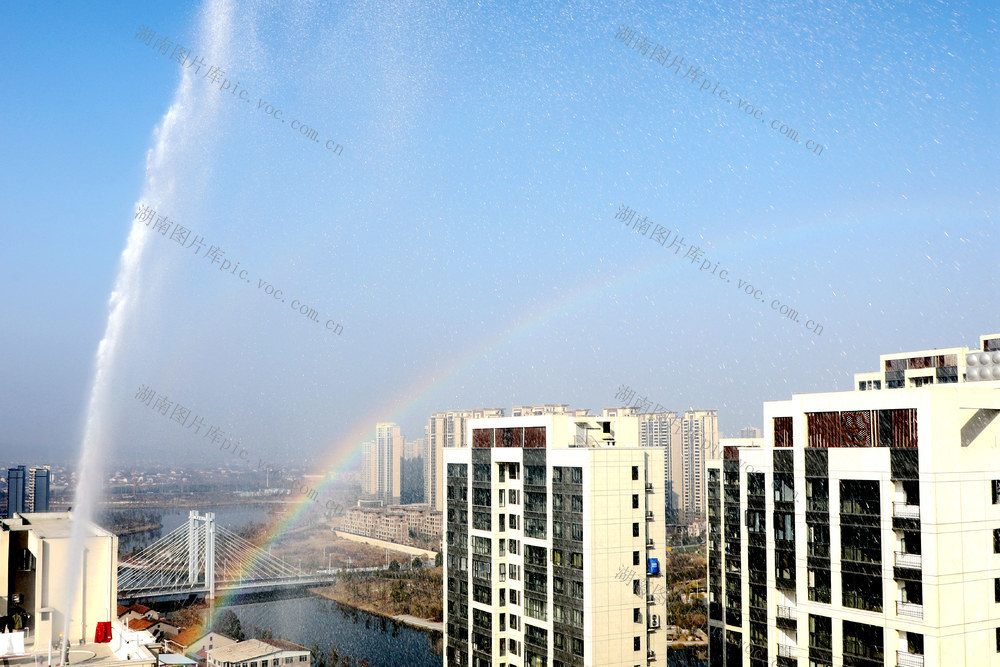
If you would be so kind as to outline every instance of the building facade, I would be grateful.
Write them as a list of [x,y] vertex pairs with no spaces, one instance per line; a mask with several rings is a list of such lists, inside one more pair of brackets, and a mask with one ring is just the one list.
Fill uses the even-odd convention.
[[447,483],[445,559],[445,664],[467,667],[518,665],[537,667],[666,665],[666,601],[659,567],[665,551],[662,449],[639,447],[638,419],[568,415],[564,414],[469,420],[469,447],[445,449]]
[[502,417],[505,411],[501,408],[484,408],[480,409],[435,412],[430,417],[425,430],[425,448],[426,456],[424,468],[424,496],[423,501],[436,511],[442,511],[444,507],[445,480],[444,473],[444,452],[446,448],[466,447],[466,426],[469,419]]
[[[854,391],[807,394],[764,404],[764,439],[758,442],[724,443],[721,459],[708,463],[709,549],[708,553],[710,665],[799,665],[1000,666],[1000,380],[968,379],[968,368],[989,369],[1000,362],[996,335],[982,337],[978,351],[953,348],[937,355],[922,352],[883,356],[882,386],[867,385],[880,378],[865,377]],[[883,364],[897,359],[908,360],[904,370]],[[943,356],[944,365],[926,364],[925,357]],[[959,367],[959,376],[948,370],[940,381],[939,368]]]
[[664,411],[640,413],[637,407],[604,408],[602,413],[605,417],[618,416],[637,416],[640,426],[640,445],[644,447],[658,447],[664,449],[664,486],[666,523],[688,524],[705,518],[705,461],[718,456],[719,440],[717,410],[689,410],[679,413]]

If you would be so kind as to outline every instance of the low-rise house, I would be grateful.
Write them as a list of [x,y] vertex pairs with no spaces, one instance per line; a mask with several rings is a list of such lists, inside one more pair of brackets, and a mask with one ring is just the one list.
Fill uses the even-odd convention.
[[237,643],[236,640],[220,633],[206,631],[199,627],[192,627],[184,630],[168,640],[165,645],[166,650],[172,653],[185,655],[203,664],[208,651]]
[[207,652],[207,667],[294,667],[300,664],[306,667],[310,664],[310,651],[304,647],[284,640],[274,639],[261,640],[251,639],[211,650]]

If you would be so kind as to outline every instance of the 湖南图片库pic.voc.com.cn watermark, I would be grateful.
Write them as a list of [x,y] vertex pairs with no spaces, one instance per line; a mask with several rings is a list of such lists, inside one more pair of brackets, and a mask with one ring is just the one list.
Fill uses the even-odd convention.
[[[693,244],[688,245],[676,230],[672,231],[650,220],[645,216],[639,218],[634,210],[622,204],[614,219],[621,219],[627,227],[630,223],[633,230],[645,237],[649,233],[649,239],[669,250],[673,249],[676,256],[687,247],[685,254],[681,259],[689,259],[692,265],[700,263],[699,272],[707,272],[728,284],[734,284],[728,268],[720,268],[720,262],[714,262],[705,256],[705,251]],[[770,299],[770,309],[791,321],[801,324],[816,335],[821,335],[824,326],[809,318],[803,323],[797,310],[777,299]],[[746,280],[737,278],[735,284],[739,290],[762,304],[769,302],[761,290]]]
[[[134,219],[143,223],[153,231],[175,242],[184,250],[191,249],[196,256],[208,245],[208,249],[202,257],[213,266],[218,263],[220,272],[228,273],[247,284],[252,284],[247,268],[240,269],[241,262],[225,258],[225,252],[221,247],[205,243],[205,239],[165,215],[160,215],[148,206],[139,205]],[[303,317],[317,324],[322,323],[322,319],[316,309],[298,299],[292,299],[290,306]],[[257,289],[280,303],[286,303],[283,291],[259,277]],[[329,318],[324,325],[326,331],[335,333],[340,337],[344,327]]]
[[[217,444],[220,452],[230,453],[239,459],[246,461],[248,466],[258,471],[264,471],[274,476],[274,480],[286,480],[292,483],[294,489],[314,502],[318,502],[319,492],[311,486],[297,482],[282,469],[269,466],[259,456],[256,466],[252,463],[248,449],[242,446],[242,440],[229,435],[219,427],[205,422],[205,418],[195,413],[189,408],[172,400],[167,395],[159,394],[143,383],[135,394],[135,399],[195,435],[206,439],[213,445]],[[326,500],[325,509],[332,512],[343,510],[343,506],[331,500]]]
[[[684,56],[674,53],[671,49],[654,42],[627,26],[621,25],[614,37],[643,56],[649,54],[648,61],[657,62],[668,70],[674,68],[674,76],[682,76],[697,85],[700,79],[699,92],[708,92],[728,104],[733,105],[733,98],[729,96],[730,91],[724,88],[720,91],[720,81],[710,81],[700,67],[686,64]],[[739,95],[732,93],[736,101],[737,111],[754,120],[758,120],[767,127],[770,120],[769,128],[800,146],[799,131],[778,119],[769,119],[764,117],[764,110],[754,105]],[[809,138],[804,144],[805,148],[815,155],[821,155],[826,147]]]

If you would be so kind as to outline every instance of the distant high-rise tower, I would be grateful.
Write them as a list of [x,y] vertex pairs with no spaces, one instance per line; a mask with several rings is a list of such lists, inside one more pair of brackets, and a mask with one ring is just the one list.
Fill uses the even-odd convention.
[[26,507],[27,511],[32,512],[49,512],[50,484],[50,471],[49,466],[35,466],[30,469],[27,481],[28,487]]
[[394,423],[377,423],[375,447],[377,488],[375,494],[386,505],[393,505],[400,504],[401,492],[401,464],[403,449],[403,438],[399,426]]
[[24,464],[8,469],[7,482],[8,480],[8,504],[7,517],[13,517],[14,513],[22,513],[26,512],[26,483],[27,473]]
[[426,456],[424,466],[424,500],[433,510],[442,511],[444,503],[444,448],[466,447],[466,423],[468,419],[498,417],[505,415],[503,408],[485,408],[483,409],[433,412],[425,429],[425,446]]

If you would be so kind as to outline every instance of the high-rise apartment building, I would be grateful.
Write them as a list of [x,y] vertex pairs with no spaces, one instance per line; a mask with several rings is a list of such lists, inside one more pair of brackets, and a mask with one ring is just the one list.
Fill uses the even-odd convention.
[[367,441],[362,444],[361,450],[362,454],[361,483],[361,487],[362,493],[366,496],[373,497],[377,495],[378,491],[378,467],[377,452],[374,441]]
[[397,424],[381,422],[377,424],[375,445],[377,486],[376,495],[386,505],[396,505],[400,504],[401,488],[401,463],[404,443],[400,428]]
[[666,664],[666,599],[659,568],[665,549],[662,448],[639,447],[638,419],[563,414],[470,420],[467,427],[470,447],[444,449],[447,477],[445,568],[445,664],[465,667],[491,665],[568,667],[586,665],[623,666]]
[[50,480],[50,466],[35,466],[28,471],[27,482],[26,510],[29,512],[49,512]]
[[504,415],[503,408],[485,408],[481,409],[434,412],[431,416],[425,429],[426,455],[424,470],[424,502],[432,509],[442,512],[444,505],[444,449],[456,447],[466,447],[466,427],[468,419],[499,417]]
[[13,517],[15,513],[23,513],[27,511],[27,473],[26,466],[19,465],[8,469],[7,480],[8,495],[7,500],[7,517]]
[[637,415],[640,426],[640,445],[646,447],[659,447],[664,449],[664,473],[666,522],[671,523],[688,523],[705,517],[705,461],[717,456],[719,439],[717,410],[689,410],[679,413],[664,411],[640,413],[636,407],[604,408],[602,413],[605,417]]
[[708,554],[710,665],[916,666],[1000,666],[1000,379],[992,379],[992,368],[1000,366],[1000,335],[982,336],[979,351],[962,348],[882,356],[882,378],[864,377],[853,391],[795,395],[789,400],[763,403],[764,439],[758,442],[724,443],[721,459],[708,464],[709,549]]

